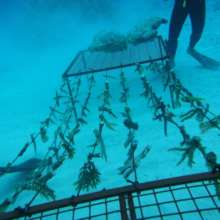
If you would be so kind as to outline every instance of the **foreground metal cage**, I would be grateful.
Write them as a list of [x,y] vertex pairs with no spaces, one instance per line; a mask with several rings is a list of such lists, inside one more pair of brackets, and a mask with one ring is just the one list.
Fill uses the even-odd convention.
[[11,212],[0,214],[0,219],[27,219],[31,220],[38,219],[52,219],[56,220],[61,219],[85,220],[88,219],[113,220],[120,219],[124,220],[149,219],[156,220],[160,219],[179,220],[188,220],[192,219],[197,220],[214,220],[220,218],[220,200],[216,194],[215,183],[219,177],[219,173],[202,173],[198,174],[166,179],[121,187],[108,190],[103,189],[102,191],[86,194],[80,196],[68,198],[30,207],[23,208],[18,208]]

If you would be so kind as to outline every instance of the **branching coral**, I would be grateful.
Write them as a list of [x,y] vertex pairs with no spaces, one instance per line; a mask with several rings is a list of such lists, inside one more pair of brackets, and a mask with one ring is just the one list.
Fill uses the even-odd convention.
[[51,199],[55,200],[56,197],[55,194],[54,190],[53,190],[45,183],[40,180],[35,182],[34,181],[30,184],[25,185],[22,189],[22,190],[33,191],[37,192],[41,195],[46,199],[48,200]]
[[134,130],[138,130],[138,126],[139,127],[137,122],[134,122],[131,116],[131,109],[127,106],[129,105],[125,105],[124,110],[124,112],[122,112],[122,116],[125,118],[123,122],[124,126],[128,128],[129,130],[133,129]]
[[220,130],[220,115],[217,116],[216,116],[213,118],[208,120],[201,123],[200,126],[201,130],[203,133],[213,128],[219,128]]
[[117,117],[114,113],[111,107],[111,101],[112,97],[110,91],[109,82],[108,78],[110,77],[107,75],[105,75],[105,79],[104,90],[102,93],[102,94],[98,97],[102,99],[102,103],[99,107],[99,125],[98,129],[94,129],[94,133],[96,140],[95,139],[95,144],[92,145],[95,147],[99,145],[100,145],[101,149],[101,155],[107,160],[106,148],[102,135],[103,130],[104,126],[112,130],[116,130],[115,129],[116,124],[112,122],[109,121],[106,116],[107,115],[113,118],[117,118]]
[[180,115],[180,120],[181,118],[182,122],[189,119],[194,118],[199,122],[200,126],[200,128],[203,133],[210,129],[215,128],[219,129],[220,131],[220,117],[211,112],[209,108],[209,104],[203,104],[203,99],[199,97],[194,96],[190,91],[183,86],[181,82],[177,79],[174,71],[166,71],[166,74],[167,78],[165,84],[165,88],[169,87],[170,89],[171,101],[173,107],[180,107],[182,103],[186,103],[190,105],[190,110]]
[[128,157],[124,163],[123,166],[118,169],[120,174],[127,180],[130,175],[137,169],[142,159],[143,160],[149,152],[150,150],[149,146],[146,146],[138,156],[134,157],[134,151],[136,150],[137,146],[136,142],[134,140],[132,145],[131,143],[131,147],[128,153]]
[[93,75],[88,79],[89,86],[88,84],[88,92],[83,104],[81,109],[81,113],[79,119],[78,117],[78,122],[82,124],[87,124],[86,117],[87,117],[87,113],[90,111],[88,107],[89,101],[91,97],[92,91],[93,86],[94,88],[95,83],[95,79]]
[[131,146],[134,140],[135,136],[135,131],[138,130],[138,124],[132,120],[131,114],[131,110],[129,106],[128,107],[129,92],[129,88],[127,84],[127,80],[126,78],[123,70],[121,70],[120,76],[121,94],[120,100],[123,104],[124,102],[124,112],[121,113],[121,114],[124,118],[123,125],[128,129],[128,133],[126,141],[124,143],[124,147],[126,148],[129,146]]
[[164,125],[164,134],[167,135],[167,126],[168,122],[169,122],[177,126],[177,124],[174,120],[175,115],[169,110],[169,106],[164,103],[161,98],[156,95],[153,91],[153,90],[148,81],[145,75],[145,71],[143,67],[139,64],[137,64],[136,72],[140,75],[144,90],[144,93],[142,93],[147,100],[148,98],[148,102],[154,110],[154,120],[158,120],[163,121]]
[[72,145],[70,141],[69,143],[69,140],[67,140],[62,132],[61,133],[60,131],[59,136],[62,142],[61,146],[63,147],[67,154],[70,159],[72,159],[75,153],[75,150]]
[[195,136],[185,142],[185,147],[181,147],[173,148],[169,149],[169,151],[178,151],[183,152],[183,154],[180,160],[177,164],[178,165],[180,165],[187,157],[188,159],[188,166],[191,167],[192,167],[195,162],[194,161],[194,156],[195,150],[199,150],[202,154],[205,159],[206,155],[205,148],[201,143],[201,139],[199,137]]
[[137,173],[137,169],[140,162],[146,155],[149,151],[149,147],[145,147],[143,151],[136,157],[135,156],[135,152],[137,148],[138,144],[137,145],[137,140],[135,140],[135,133],[138,129],[139,128],[138,123],[134,122],[132,118],[131,111],[131,109],[128,104],[129,92],[129,91],[126,78],[123,71],[122,70],[120,75],[121,93],[121,97],[120,99],[123,104],[124,102],[124,112],[122,112],[122,116],[125,118],[123,122],[124,126],[128,129],[128,133],[127,138],[124,144],[124,148],[128,148],[128,156],[122,167],[118,169],[120,174],[129,182],[128,177],[133,173],[134,173],[135,182],[139,181],[138,180]]
[[127,80],[126,78],[123,70],[121,70],[120,77],[120,84],[122,88],[120,99],[121,104],[122,103],[125,103],[126,104],[128,100],[129,96],[129,87],[127,85]]
[[168,108],[161,99],[159,99],[157,105],[155,106],[154,117],[154,118],[152,119],[157,120],[163,121],[164,125],[164,133],[166,137],[167,135],[167,126],[168,122],[174,123],[173,122],[173,117],[175,116],[172,112],[168,110]]
[[96,188],[97,186],[100,182],[100,173],[92,160],[95,157],[100,157],[99,155],[95,154],[89,154],[87,161],[82,167],[80,170],[79,176],[77,181],[75,182],[76,190],[78,191],[78,195],[82,189],[87,191],[91,189]]
[[200,122],[202,122],[205,118],[209,110],[209,105],[207,105],[206,108],[200,107],[195,107],[187,112],[180,115],[181,120],[182,122],[191,118],[194,117]]

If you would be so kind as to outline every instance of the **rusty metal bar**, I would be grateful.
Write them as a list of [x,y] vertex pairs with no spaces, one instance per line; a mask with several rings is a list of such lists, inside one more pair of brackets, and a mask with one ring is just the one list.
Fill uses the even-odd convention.
[[69,77],[68,76],[67,77],[68,73],[72,67],[73,65],[79,57],[83,51],[79,51],[72,61],[71,61],[69,65],[63,74],[63,78]]
[[160,53],[161,57],[164,57],[163,54],[163,48],[166,55],[165,58],[166,56],[166,58],[161,60],[161,62],[165,67],[166,63],[165,64],[166,60],[170,59],[169,58],[167,51],[167,49],[164,41],[161,35],[159,36],[158,37],[159,43]]
[[172,191],[171,187],[169,187],[169,191],[171,194],[173,200],[176,208],[179,214],[180,219],[183,220],[184,220],[182,215],[181,212],[180,208],[174,194],[173,189]]
[[208,180],[213,180],[219,178],[219,174],[217,173],[205,172],[207,173],[202,173],[172,178],[148,182],[135,185],[136,186],[130,185],[116,188],[108,190],[104,190],[75,197],[63,199],[55,201],[33,206],[27,209],[21,211],[21,210],[17,209],[13,211],[0,214],[0,219],[3,220],[17,218],[26,216],[30,216],[37,213],[48,211],[69,206],[77,205],[78,204],[96,200],[101,199],[113,197],[122,194],[127,194],[144,190],[149,190],[158,188],[165,187],[173,186],[183,184]]
[[[77,73],[72,74],[64,75],[65,78],[70,77],[76,77],[80,76],[85,75],[96,73],[102,72],[109,71],[121,68],[131,67],[137,65],[137,62],[133,63],[132,63],[124,65],[120,65],[113,67],[106,68],[102,68],[97,70],[93,69],[88,71],[84,71]],[[138,62],[140,64],[145,64],[147,63],[161,61],[166,59],[168,58],[166,55],[166,57],[155,59],[149,60]]]
[[[159,49],[160,49],[160,56],[163,57],[163,50],[162,47],[164,47],[165,50],[164,44],[162,44],[162,41],[163,41],[161,36],[158,37]],[[166,51],[166,50],[165,51]]]
[[132,220],[136,220],[137,218],[136,219],[136,214],[134,204],[133,198],[131,193],[130,193],[126,196],[128,196],[128,203],[130,215],[130,217]]
[[198,206],[192,193],[189,186],[186,184],[185,185],[185,186],[190,196],[190,199],[193,203],[196,208],[196,212],[197,211],[199,215],[201,220],[205,220]]
[[84,68],[87,69],[87,65],[84,53],[81,53],[82,61]]
[[130,220],[128,218],[126,204],[125,196],[122,194],[120,195],[119,196],[120,210],[121,215],[121,219],[124,220]]

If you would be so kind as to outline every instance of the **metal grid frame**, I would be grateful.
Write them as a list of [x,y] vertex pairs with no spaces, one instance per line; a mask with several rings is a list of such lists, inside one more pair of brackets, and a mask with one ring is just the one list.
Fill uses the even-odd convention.
[[[137,63],[142,64],[151,63],[159,61],[163,61],[168,59],[168,56],[166,52],[166,47],[164,42],[161,36],[156,36],[153,40],[156,45],[157,43],[158,49],[157,47],[158,52],[158,56],[154,57],[155,58],[146,55],[142,60],[136,60],[138,59],[132,60],[131,56],[135,56],[130,51],[126,52],[128,53],[129,62],[126,62],[126,64],[121,63],[119,64],[114,65],[110,62],[106,64],[102,67],[99,67],[91,69],[87,69],[87,64],[88,62],[86,54],[89,53],[90,55],[95,57],[98,54],[100,54],[100,52],[89,52],[89,50],[80,50],[71,62],[66,70],[63,75],[63,78],[73,77],[85,75],[93,73],[97,73],[105,71],[108,71],[116,69],[130,67],[136,65]],[[78,71],[75,70],[74,67],[76,64],[81,58],[83,65],[84,66],[82,70]],[[101,60],[105,63],[105,54],[109,54],[111,53],[106,53],[102,52],[103,56]],[[144,43],[143,42],[141,48],[147,47],[148,42]],[[112,57],[111,59],[114,60],[114,53],[111,54]],[[93,60],[97,60],[94,57]],[[138,53],[137,52],[139,51],[136,51],[137,55]]]
[[132,220],[140,219],[165,220],[187,220],[191,219],[202,220],[211,220],[220,218],[220,201],[218,195],[216,195],[214,182],[219,178],[219,173],[201,173],[197,174],[172,178],[132,185],[86,194],[75,197],[68,198],[30,207],[26,207],[25,209],[19,208],[7,213],[0,214],[0,220],[15,219],[35,220],[38,219],[57,219],[55,220],[64,219],[82,220],[91,219],[104,219],[109,220],[113,219]]

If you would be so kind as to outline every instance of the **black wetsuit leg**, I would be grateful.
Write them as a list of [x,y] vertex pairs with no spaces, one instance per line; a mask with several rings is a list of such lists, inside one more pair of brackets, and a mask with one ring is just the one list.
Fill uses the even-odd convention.
[[189,15],[190,17],[191,22],[192,26],[192,32],[190,40],[189,47],[192,50],[200,39],[204,28],[205,20],[205,0],[188,0],[185,9],[183,6],[183,0],[175,0],[175,3],[173,11],[171,17],[169,33],[169,36],[167,48],[168,54],[170,58],[174,58],[176,53],[178,43],[178,39],[182,28],[187,16]]
[[192,26],[192,32],[190,40],[189,48],[193,49],[197,43],[200,39],[204,28],[205,23],[206,5],[205,0],[189,0],[188,3],[188,9]]
[[184,8],[183,5],[183,0],[176,0],[175,3],[172,13],[170,22],[169,33],[168,41],[167,46],[167,50],[168,54],[172,60],[175,56],[176,52],[178,43],[178,39],[182,28],[188,14],[188,12],[187,8]]

